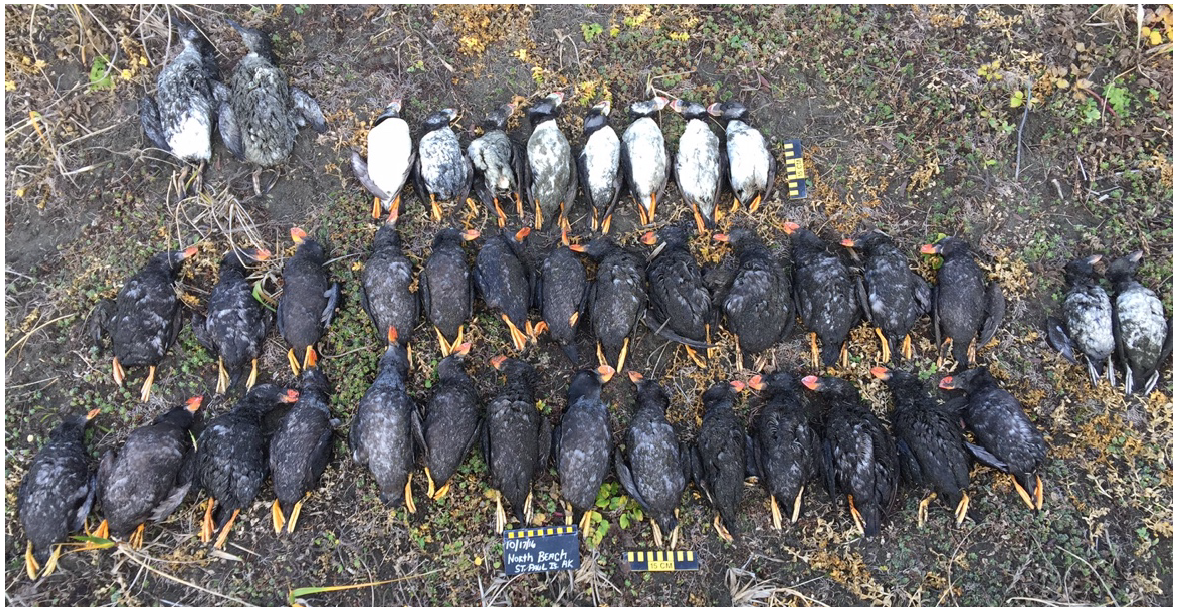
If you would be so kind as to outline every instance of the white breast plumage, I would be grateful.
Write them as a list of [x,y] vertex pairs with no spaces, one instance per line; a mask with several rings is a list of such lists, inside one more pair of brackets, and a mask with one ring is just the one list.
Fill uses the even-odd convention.
[[686,199],[697,204],[710,203],[716,191],[716,185],[719,179],[719,139],[703,121],[693,120],[688,122],[687,128],[680,140],[676,161],[676,168],[679,187]]
[[391,117],[378,124],[368,133],[368,165],[370,177],[376,185],[386,192],[391,194],[399,190],[410,170],[409,159],[412,152],[412,143],[408,125],[403,119]]
[[593,200],[598,203],[604,203],[612,193],[614,179],[617,174],[620,155],[620,142],[614,130],[607,126],[592,133],[589,138],[584,149],[589,191],[591,191]]
[[658,125],[650,117],[644,117],[635,121],[628,127],[623,136],[629,155],[631,178],[640,193],[644,195],[655,193],[663,184],[667,169],[667,163],[663,137]]
[[729,171],[733,188],[737,190],[742,201],[750,199],[754,193],[765,188],[768,180],[769,156],[763,134],[740,121],[731,121],[727,128],[727,149],[730,165]]

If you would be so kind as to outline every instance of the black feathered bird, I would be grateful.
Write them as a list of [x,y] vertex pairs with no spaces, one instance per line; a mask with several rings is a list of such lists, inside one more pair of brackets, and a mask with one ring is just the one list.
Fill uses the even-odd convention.
[[922,499],[919,506],[918,523],[922,526],[927,516],[927,507],[932,498],[940,496],[954,512],[957,525],[961,525],[967,516],[970,500],[966,490],[969,486],[970,454],[962,430],[958,411],[946,405],[939,404],[928,395],[918,378],[909,372],[874,366],[870,371],[872,375],[886,382],[894,399],[894,407],[891,418],[901,472],[906,482],[923,490],[932,490],[934,494]]
[[984,346],[993,338],[1004,315],[1005,303],[1000,285],[995,282],[986,287],[984,274],[971,253],[969,243],[955,237],[945,237],[936,243],[923,245],[920,252],[927,254],[939,254],[945,259],[937,272],[937,283],[932,292],[934,330],[938,347],[938,368],[944,359],[944,344],[952,344],[953,356],[960,370],[976,362],[976,348]]
[[463,340],[465,323],[472,318],[474,298],[474,279],[462,241],[474,240],[480,234],[475,230],[460,231],[454,228],[448,228],[440,231],[433,240],[431,254],[426,260],[419,279],[421,301],[426,317],[434,328],[442,355],[449,355]]
[[1134,278],[1144,251],[1138,250],[1129,255],[1117,259],[1110,264],[1106,274],[1115,291],[1114,326],[1118,356],[1125,370],[1125,395],[1139,390],[1147,397],[1156,386],[1161,363],[1165,356],[1170,354],[1171,334],[1169,322],[1165,316],[1163,305],[1155,293],[1142,285]]
[[724,383],[716,383],[704,393],[703,402],[706,411],[695,444],[695,457],[693,461],[693,480],[704,493],[717,513],[713,522],[713,526],[721,538],[729,542],[739,535],[736,512],[742,497],[745,477],[748,473],[746,452],[751,445],[751,440],[733,411],[735,392],[743,388],[743,382]]
[[246,387],[251,389],[256,381],[258,360],[263,352],[265,340],[271,327],[272,316],[254,296],[252,287],[248,281],[247,263],[263,261],[270,257],[270,251],[263,249],[234,249],[226,253],[220,263],[218,282],[210,294],[205,319],[193,314],[192,326],[196,339],[205,349],[218,357],[218,379],[216,393],[221,394],[238,383],[248,362],[250,366]]
[[449,124],[457,117],[455,109],[443,109],[428,115],[424,122],[425,133],[418,142],[417,156],[412,174],[413,184],[418,197],[424,203],[428,199],[434,221],[442,220],[442,209],[438,201],[454,201],[458,206],[466,203],[475,176],[471,161],[465,154]]
[[764,392],[764,398],[751,425],[752,457],[749,463],[755,470],[755,474],[770,494],[770,507],[773,524],[778,531],[782,529],[779,500],[791,505],[790,521],[796,523],[800,513],[803,494],[807,483],[818,473],[818,462],[821,451],[817,434],[813,428],[802,395],[801,386],[795,377],[787,372],[781,371],[766,375],[754,375],[748,382],[748,388]]
[[678,535],[678,509],[687,481],[691,479],[691,447],[679,442],[675,429],[667,420],[665,414],[671,400],[657,382],[644,379],[639,373],[631,371],[628,375],[635,386],[635,399],[636,409],[625,435],[625,454],[619,449],[615,449],[614,466],[619,480],[628,495],[638,503],[650,517],[656,547],[663,547],[663,532],[671,532],[670,549],[675,549]]
[[[730,284],[716,300],[723,311],[727,329],[737,338],[737,370],[744,370],[743,358],[744,354],[759,354],[772,348],[793,329],[795,319],[792,289],[789,278],[777,258],[771,255],[763,243],[752,230],[737,228],[729,234],[716,234],[714,238],[732,245],[738,260],[737,270]],[[761,359],[753,370],[760,370]]]
[[878,536],[884,518],[895,503],[900,475],[895,441],[877,417],[863,404],[855,387],[849,382],[840,378],[808,376],[801,381],[808,388],[819,392],[827,405],[822,422],[821,440],[823,473],[827,490],[833,502],[845,495],[854,521],[867,537]]
[[480,399],[473,380],[466,372],[464,366],[466,356],[470,349],[470,343],[464,343],[438,364],[438,378],[433,387],[434,393],[427,406],[423,420],[423,436],[425,445],[423,453],[428,486],[427,496],[439,501],[449,490],[449,481],[468,454],[479,433],[480,427]]
[[795,305],[804,325],[810,330],[812,366],[817,369],[819,362],[817,339],[822,340],[821,363],[829,367],[841,358],[844,368],[848,363],[845,343],[849,330],[860,320],[860,313],[865,296],[861,285],[857,286],[848,269],[841,259],[829,249],[825,242],[808,229],[800,228],[796,223],[786,222],[783,229],[791,235],[793,266],[793,289]]
[[489,113],[482,123],[483,135],[473,140],[466,150],[474,170],[474,193],[484,206],[495,212],[500,229],[506,225],[506,215],[500,203],[500,197],[514,199],[517,213],[522,223],[523,213],[522,192],[525,180],[526,154],[523,146],[511,139],[506,132],[507,123],[517,107],[513,104],[504,104]]
[[353,460],[371,472],[379,487],[380,500],[387,507],[396,507],[404,504],[409,513],[417,513],[412,494],[412,471],[416,458],[416,451],[423,445],[419,412],[415,401],[408,393],[409,356],[406,347],[399,343],[396,330],[391,328],[388,332],[388,347],[380,360],[377,377],[362,398],[351,425],[349,443]]
[[553,246],[543,261],[536,279],[535,297],[537,305],[541,309],[542,322],[535,327],[547,331],[559,344],[566,357],[575,365],[578,359],[577,347],[575,343],[577,329],[586,310],[590,286],[584,266],[574,251],[568,246],[567,232],[562,230],[562,242]]
[[588,533],[592,509],[607,472],[613,447],[607,406],[600,398],[602,387],[615,373],[610,366],[600,366],[595,369],[584,369],[574,374],[569,384],[567,407],[552,435],[553,455],[558,473],[561,497],[565,502],[568,513],[566,523],[571,524],[576,516],[580,516],[579,528],[582,534]]
[[[109,300],[102,300],[96,308],[97,324],[110,335],[114,355],[113,374],[116,384],[121,386],[125,376],[124,367],[149,366],[149,372],[141,390],[141,402],[148,402],[157,366],[176,339],[182,326],[182,307],[174,286],[185,260],[197,252],[196,246],[184,250],[163,252],[153,256],[141,270],[127,281],[113,303]],[[102,342],[96,330],[94,335],[96,344]]]
[[17,494],[18,515],[28,543],[24,557],[27,576],[31,579],[50,574],[55,570],[61,553],[61,545],[70,533],[81,530],[95,499],[96,482],[85,446],[84,437],[86,428],[100,410],[95,409],[86,414],[69,416],[50,432],[47,443],[37,452],[20,484]]
[[903,355],[907,360],[912,358],[912,347],[909,333],[918,318],[932,310],[931,290],[926,282],[909,268],[908,260],[888,235],[876,229],[852,239],[843,239],[841,245],[865,251],[866,257],[863,270],[863,279],[867,295],[865,314],[873,324],[882,344],[882,362],[891,362],[892,349],[901,344]]
[[374,326],[378,338],[385,339],[390,326],[397,329],[399,343],[408,344],[420,318],[420,308],[417,291],[413,289],[412,264],[402,251],[401,239],[394,224],[386,223],[379,228],[375,236],[372,254],[365,263],[361,276],[361,301]]
[[238,63],[230,80],[231,93],[230,100],[221,104],[219,115],[219,129],[223,142],[236,157],[256,166],[253,176],[255,194],[261,194],[260,178],[262,170],[282,163],[290,156],[299,127],[309,124],[318,134],[326,131],[327,123],[317,101],[300,89],[289,85],[287,75],[277,64],[269,35],[264,31],[245,27],[231,20],[226,20],[240,34],[248,52]]
[[591,206],[591,230],[601,229],[602,234],[608,234],[611,221],[623,180],[619,167],[620,159],[620,142],[616,133],[609,124],[610,101],[601,101],[590,109],[583,122],[583,132],[587,140],[577,157],[578,181]]
[[532,515],[532,483],[534,478],[549,462],[552,432],[550,422],[539,414],[536,408],[535,388],[536,374],[532,366],[525,362],[500,355],[492,359],[491,364],[505,375],[507,381],[499,393],[487,406],[481,437],[481,445],[489,473],[490,482],[496,493],[496,533],[501,533],[508,520],[500,496],[505,496],[511,504],[514,518],[530,523]]
[[507,326],[515,349],[520,352],[525,348],[529,337],[535,339],[536,333],[528,317],[528,312],[533,300],[533,268],[524,258],[523,242],[530,232],[531,228],[525,227],[513,235],[504,229],[499,233],[488,238],[478,252],[474,273],[475,285],[488,309],[499,311],[500,318]]
[[[689,341],[694,341],[693,345],[706,347],[710,341],[710,329],[713,318],[711,307],[712,297],[704,285],[702,270],[687,246],[687,230],[675,224],[661,228],[656,237],[655,231],[649,231],[642,236],[642,243],[650,245],[659,244],[646,270],[649,295],[648,327],[661,334],[666,330]],[[685,344],[689,357],[702,368],[706,366],[691,345]]]
[[130,539],[131,548],[142,548],[145,523],[163,521],[182,503],[191,487],[195,473],[195,451],[190,429],[204,397],[196,396],[158,416],[152,423],[137,428],[130,433],[119,451],[110,450],[102,457],[97,474],[97,495],[104,518],[94,535],[102,538]]
[[277,307],[277,324],[279,332],[290,346],[288,357],[292,370],[296,376],[305,365],[306,350],[316,344],[332,321],[339,298],[339,285],[331,282],[325,267],[326,255],[324,248],[317,240],[308,237],[302,229],[295,227],[291,229],[291,237],[298,246],[296,253],[286,261],[283,270],[283,291]]
[[615,372],[620,372],[624,364],[632,336],[639,320],[646,307],[647,295],[643,261],[639,256],[615,243],[608,237],[602,236],[585,245],[574,245],[569,248],[588,255],[597,262],[596,277],[590,289],[589,306],[592,329],[597,341],[597,355],[599,364],[608,365],[606,355],[615,355]]
[[283,417],[269,444],[269,466],[276,497],[271,508],[275,532],[280,534],[285,527],[288,533],[293,533],[306,497],[316,486],[332,456],[333,427],[339,422],[331,417],[330,397],[332,390],[326,376],[317,365],[317,356],[313,348],[308,351],[307,365],[300,376],[298,400]]
[[1046,458],[1046,443],[1038,428],[1032,423],[1016,398],[1000,387],[987,368],[977,367],[940,380],[940,388],[965,391],[967,404],[964,413],[965,424],[975,435],[981,447],[969,446],[970,451],[979,462],[1011,475],[1015,488],[1026,505],[1033,510],[1041,510],[1043,503],[1043,486],[1039,473]]
[[263,418],[280,404],[297,402],[299,394],[296,390],[283,388],[270,384],[261,384],[253,388],[228,412],[207,423],[197,441],[196,464],[199,484],[209,496],[200,534],[201,542],[208,542],[218,529],[220,534],[213,546],[218,549],[223,548],[231,529],[241,510],[248,507],[259,492],[268,473],[266,458],[267,447],[262,428]]

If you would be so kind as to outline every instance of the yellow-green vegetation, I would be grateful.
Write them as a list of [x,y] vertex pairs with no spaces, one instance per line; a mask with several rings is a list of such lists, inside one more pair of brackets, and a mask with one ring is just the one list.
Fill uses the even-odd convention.
[[[1047,346],[1042,323],[1064,296],[1063,264],[1076,256],[1146,251],[1139,277],[1173,313],[1173,15],[1169,6],[585,6],[269,6],[265,7],[9,5],[5,9],[5,260],[6,603],[16,605],[454,605],[861,605],[1173,605],[1173,379],[1167,363],[1157,392],[1145,399],[1090,385],[1083,367],[1070,366]],[[476,448],[456,472],[442,501],[426,500],[424,473],[413,476],[417,514],[382,507],[373,478],[350,461],[346,431],[386,344],[359,305],[360,274],[373,240],[372,202],[350,172],[350,150],[364,151],[368,128],[393,97],[415,132],[428,111],[451,106],[461,112],[454,129],[465,146],[488,110],[508,100],[520,105],[508,132],[522,141],[529,133],[523,110],[555,89],[567,95],[560,126],[579,148],[583,115],[597,100],[610,99],[620,134],[631,102],[659,95],[708,103],[739,98],[780,155],[783,140],[802,139],[810,198],[793,202],[775,194],[753,215],[722,206],[720,229],[753,225],[774,253],[788,261],[787,219],[809,227],[831,241],[872,227],[887,230],[907,252],[917,272],[933,280],[939,259],[919,255],[918,246],[944,235],[964,236],[1007,297],[1006,321],[979,357],[1021,402],[1049,442],[1044,512],[1027,512],[1004,474],[975,467],[970,495],[978,518],[959,527],[936,501],[923,528],[915,523],[919,494],[904,495],[877,540],[862,540],[846,510],[811,483],[798,523],[774,532],[763,487],[748,486],[739,510],[742,537],[730,545],[716,538],[707,501],[691,486],[683,497],[679,544],[702,560],[699,573],[630,574],[622,562],[624,551],[654,547],[648,520],[610,474],[598,497],[578,572],[505,578],[484,460]],[[65,555],[60,572],[32,583],[23,576],[24,535],[16,516],[16,491],[30,460],[62,413],[103,408],[88,442],[95,460],[173,403],[204,393],[209,416],[226,411],[241,393],[212,398],[216,367],[186,324],[158,371],[151,403],[138,403],[139,368],[121,390],[111,380],[109,355],[92,348],[85,327],[97,300],[110,297],[155,251],[197,244],[178,287],[186,305],[200,312],[216,279],[217,261],[230,244],[266,246],[275,255],[255,277],[260,293],[278,296],[293,224],[324,240],[344,299],[320,348],[321,365],[334,387],[335,457],[303,510],[296,533],[275,538],[269,522],[270,485],[239,520],[225,552],[209,551],[195,537],[203,508],[191,497],[168,520],[148,526],[143,552],[117,547]],[[254,197],[249,171],[217,143],[199,194],[180,184],[181,165],[149,146],[139,127],[137,102],[178,47],[173,21],[190,18],[212,39],[225,75],[245,51],[224,17],[267,29],[291,82],[317,97],[330,124],[326,134],[302,133],[268,196]],[[716,354],[701,369],[678,347],[639,328],[626,366],[662,383],[673,397],[667,416],[689,440],[702,419],[702,392],[713,383],[752,376],[735,368],[735,338],[713,329]],[[479,302],[467,330],[470,369],[485,400],[503,384],[489,358],[512,350],[506,327]],[[879,340],[865,323],[851,333],[849,366],[826,371],[855,381],[878,416],[887,418],[891,395],[868,371],[880,358]],[[573,367],[545,337],[522,355],[540,371],[540,411],[555,424]],[[407,254],[419,266],[438,228],[407,189],[399,228]],[[439,352],[427,325],[414,332],[411,392],[424,402],[436,387]],[[736,264],[729,246],[699,236],[690,243],[716,289]],[[621,372],[605,389],[615,444],[621,442],[633,411],[631,386]],[[540,476],[532,493],[536,522],[566,522],[554,468]],[[807,337],[798,330],[765,358],[768,366],[810,375]],[[928,319],[914,330],[915,360],[907,366],[932,385],[940,377]],[[283,340],[274,334],[262,359],[260,380],[291,384]],[[642,253],[633,201],[623,196],[614,220],[615,238]],[[497,232],[486,210],[446,204],[457,225]],[[691,223],[691,214],[670,184],[658,220]],[[668,109],[657,118],[673,152],[685,122]],[[557,237],[536,231],[528,240],[527,256],[537,263]],[[590,240],[583,202],[572,213],[574,240]],[[747,421],[756,395],[745,393],[736,410]],[[582,337],[581,359],[592,360],[592,344]]]

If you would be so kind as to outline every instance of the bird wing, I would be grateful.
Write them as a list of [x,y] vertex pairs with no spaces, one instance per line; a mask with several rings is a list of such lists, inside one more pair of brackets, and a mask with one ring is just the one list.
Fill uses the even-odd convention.
[[325,328],[329,327],[334,316],[336,307],[338,303],[340,295],[338,282],[335,282],[323,295],[328,301],[326,306],[320,317],[320,320]]
[[[1062,355],[1070,364],[1078,364],[1073,351],[1071,341],[1066,328],[1066,324],[1060,320],[1052,316],[1046,317],[1047,338],[1048,344]],[[1114,335],[1119,338],[1119,332],[1117,319],[1114,312]]]
[[217,123],[222,142],[238,161],[244,161],[244,149],[241,138],[241,131],[235,114],[228,100],[219,102]]
[[163,130],[160,122],[158,106],[154,98],[149,96],[140,100],[139,104],[140,112],[140,122],[145,134],[154,147],[167,152],[172,151],[163,134]]
[[985,310],[986,314],[978,344],[979,348],[984,346],[992,340],[1005,314],[1005,299],[1000,285],[993,281],[987,289]]
[[327,130],[327,123],[318,103],[309,95],[299,88],[291,86],[289,91],[294,108],[300,115],[312,128],[316,132],[322,134]]
[[368,168],[367,163],[360,155],[359,153],[353,150],[351,157],[351,162],[353,173],[356,178],[370,194],[384,201],[392,202],[392,198],[371,180]]

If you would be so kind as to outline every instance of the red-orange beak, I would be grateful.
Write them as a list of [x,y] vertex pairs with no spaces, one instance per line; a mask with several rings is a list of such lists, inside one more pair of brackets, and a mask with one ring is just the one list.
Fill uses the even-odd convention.
[[182,259],[186,259],[191,257],[198,252],[198,246],[192,246],[187,248],[183,251]]
[[186,408],[189,412],[195,414],[200,408],[201,404],[203,400],[203,396],[198,395],[193,397],[189,399],[185,402]]
[[478,230],[472,229],[462,231],[461,235],[463,239],[467,241],[471,241],[479,238],[480,234]]
[[313,347],[308,347],[306,354],[305,363],[305,368],[314,368],[317,364],[318,357],[317,353]]
[[813,375],[809,375],[811,376],[804,377],[801,382],[806,387],[811,390],[818,390],[820,386],[820,383],[817,376]]
[[389,344],[391,345],[397,342],[398,336],[397,332],[394,326],[390,326],[387,333],[387,339]]
[[267,249],[264,248],[254,249],[254,259],[259,261],[263,261],[268,259],[272,257],[272,253]]
[[87,421],[93,420],[98,414],[101,410],[99,407],[88,412],[86,416]]
[[754,390],[759,391],[763,390],[765,386],[762,376],[758,374],[750,378],[747,384],[749,388]]
[[640,241],[647,245],[654,245],[657,241],[654,231],[648,231],[641,236]]
[[722,233],[716,233],[713,237],[714,240],[722,242],[729,242],[729,235]]
[[882,380],[889,380],[891,377],[891,373],[889,369],[885,367],[872,367],[869,372],[875,377]]
[[610,381],[615,373],[615,369],[607,365],[600,365],[596,370],[602,383],[606,383]]
[[287,403],[292,403],[297,402],[299,396],[299,392],[294,389],[287,389],[281,399],[282,402]]
[[577,245],[569,245],[568,248],[573,251],[579,253],[585,253],[586,249],[585,245],[575,244]]
[[847,247],[852,248],[856,247],[856,243],[854,239],[851,238],[847,238],[840,241],[840,245]]
[[521,242],[529,235],[531,231],[531,227],[523,227],[516,233],[514,238],[517,242]]
[[956,389],[954,385],[954,378],[951,376],[945,376],[939,383],[939,388],[949,390]]
[[737,392],[743,392],[746,388],[746,384],[742,381],[738,380],[730,381],[730,386]]
[[925,244],[921,246],[920,251],[923,254],[936,254],[939,252],[937,246],[933,244]]
[[468,355],[470,351],[472,346],[471,342],[464,342],[454,349],[453,353],[459,355],[464,356]]
[[794,222],[784,222],[782,225],[783,229],[787,234],[791,235],[799,229],[800,229],[800,225]]
[[644,378],[642,374],[636,371],[628,371],[627,375],[631,382],[636,384],[636,383]]
[[501,370],[507,358],[505,355],[499,355],[492,358],[490,362],[493,367],[497,370]]
[[307,237],[307,233],[302,229],[298,227],[292,227],[290,232],[292,239],[296,244],[300,244],[305,241]]

